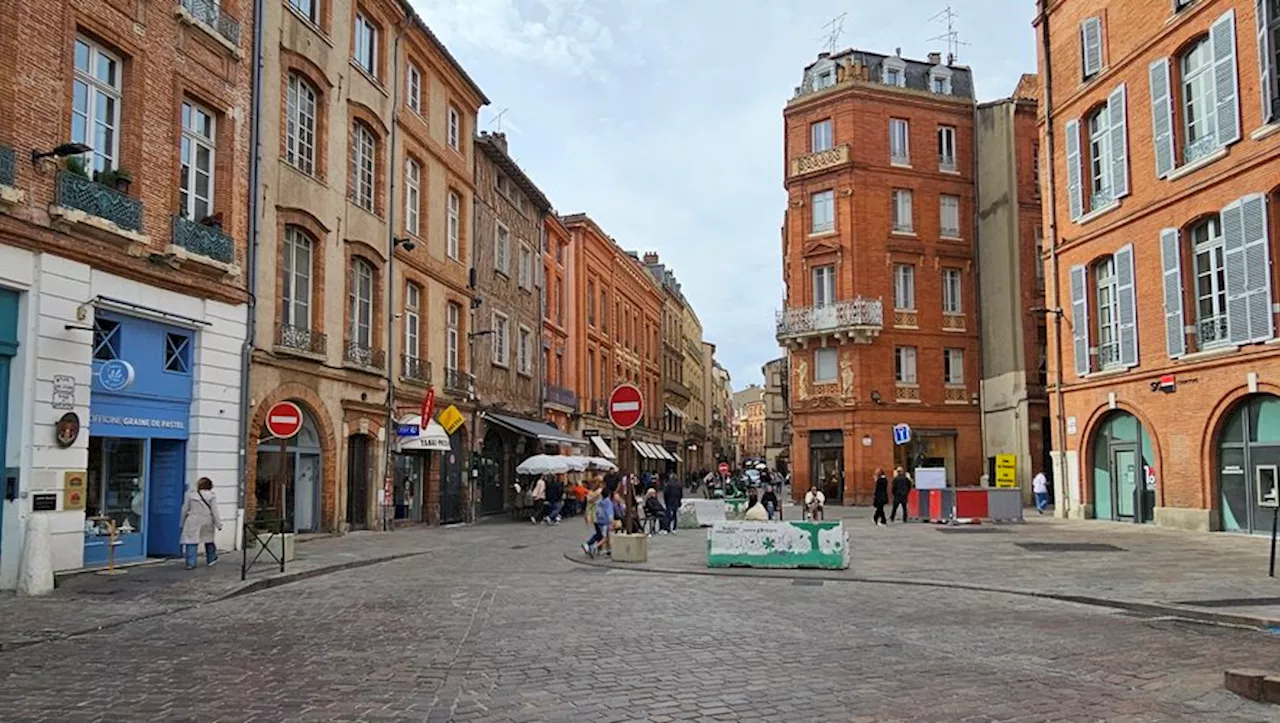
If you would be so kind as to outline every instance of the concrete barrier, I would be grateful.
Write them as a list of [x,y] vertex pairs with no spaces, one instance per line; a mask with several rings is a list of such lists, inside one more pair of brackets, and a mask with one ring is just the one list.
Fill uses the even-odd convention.
[[798,522],[763,522],[728,521],[715,523],[708,532],[707,567],[813,568],[828,569],[846,569],[849,565],[849,546],[847,534],[841,521]]
[[27,518],[22,555],[20,559],[17,588],[19,595],[36,596],[52,593],[54,586],[50,517],[48,513],[33,513]]
[[691,499],[685,499],[682,503],[678,516],[678,528],[683,529],[692,529],[711,526],[714,522],[722,522],[726,520],[726,504],[721,500]]

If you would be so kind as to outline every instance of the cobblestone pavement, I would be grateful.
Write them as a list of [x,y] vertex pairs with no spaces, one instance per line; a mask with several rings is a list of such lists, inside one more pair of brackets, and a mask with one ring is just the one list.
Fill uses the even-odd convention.
[[430,552],[161,615],[95,632],[0,653],[0,719],[7,721],[250,721],[482,720],[487,721],[765,720],[772,721],[1280,721],[1280,709],[1244,701],[1222,690],[1222,671],[1230,666],[1280,669],[1280,645],[1268,633],[1139,617],[1080,605],[975,592],[849,583],[797,584],[792,580],[645,574],[579,566],[561,554],[586,528],[573,521],[554,529],[502,523],[432,534]]

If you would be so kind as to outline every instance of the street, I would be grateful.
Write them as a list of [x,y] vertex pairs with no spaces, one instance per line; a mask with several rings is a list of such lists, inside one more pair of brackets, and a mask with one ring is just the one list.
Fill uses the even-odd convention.
[[[1221,687],[1224,668],[1277,666],[1277,643],[1269,633],[998,593],[826,580],[644,573],[583,565],[566,558],[585,528],[574,518],[555,528],[494,521],[471,527],[391,534],[385,539],[425,544],[426,553],[348,570],[79,635],[0,652],[0,717],[5,720],[326,721],[425,720],[543,721],[703,720],[1248,721],[1280,720],[1280,709],[1239,699]],[[679,537],[652,537],[651,560],[670,548],[699,546],[703,533],[685,530]],[[879,533],[941,536],[923,524]],[[5,614],[21,611],[22,600],[8,599]]]

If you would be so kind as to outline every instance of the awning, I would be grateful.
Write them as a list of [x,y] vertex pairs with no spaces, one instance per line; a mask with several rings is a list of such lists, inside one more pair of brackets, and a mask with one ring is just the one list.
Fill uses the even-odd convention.
[[586,440],[564,433],[547,423],[486,411],[481,413],[482,418],[517,433],[555,444],[561,444],[577,446],[586,446]]
[[654,459],[653,453],[648,444],[634,439],[632,442],[633,447],[641,457],[648,459]]
[[658,444],[648,443],[653,453],[653,459],[667,461],[675,461],[662,446]]
[[597,435],[593,435],[587,438],[591,441],[602,457],[611,460],[616,460],[616,455],[605,440],[601,437]]
[[676,462],[683,464],[683,460],[679,454],[674,452],[668,452],[674,456]]
[[419,427],[419,435],[413,436],[397,437],[399,452],[426,451],[450,451],[452,447],[449,436],[441,425],[433,419],[429,419],[425,427],[421,425],[421,415],[414,414],[398,419],[398,425],[415,425]]
[[663,458],[669,461],[678,461],[677,457],[671,451],[667,450],[664,446],[660,445],[655,445],[660,453],[663,455]]
[[678,408],[668,404],[669,405],[665,405],[667,411],[673,415],[678,418],[685,418],[685,413]]

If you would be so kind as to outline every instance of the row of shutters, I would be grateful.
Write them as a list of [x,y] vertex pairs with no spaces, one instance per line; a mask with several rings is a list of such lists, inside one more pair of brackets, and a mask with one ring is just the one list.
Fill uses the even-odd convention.
[[[1267,223],[1267,203],[1264,194],[1253,194],[1234,201],[1222,209],[1220,229],[1223,237],[1227,327],[1230,344],[1245,344],[1269,340],[1274,337],[1272,306],[1271,271]],[[1168,227],[1160,232],[1165,339],[1169,358],[1179,358],[1187,353],[1186,336],[1194,327],[1188,328],[1184,300],[1181,246],[1181,230]],[[1137,310],[1133,244],[1128,244],[1115,252],[1114,261],[1117,284],[1116,312],[1118,324],[1119,367],[1128,368],[1138,365]],[[1089,320],[1090,292],[1087,266],[1077,265],[1070,269],[1070,284],[1075,372],[1081,378],[1090,371],[1090,327]]]

